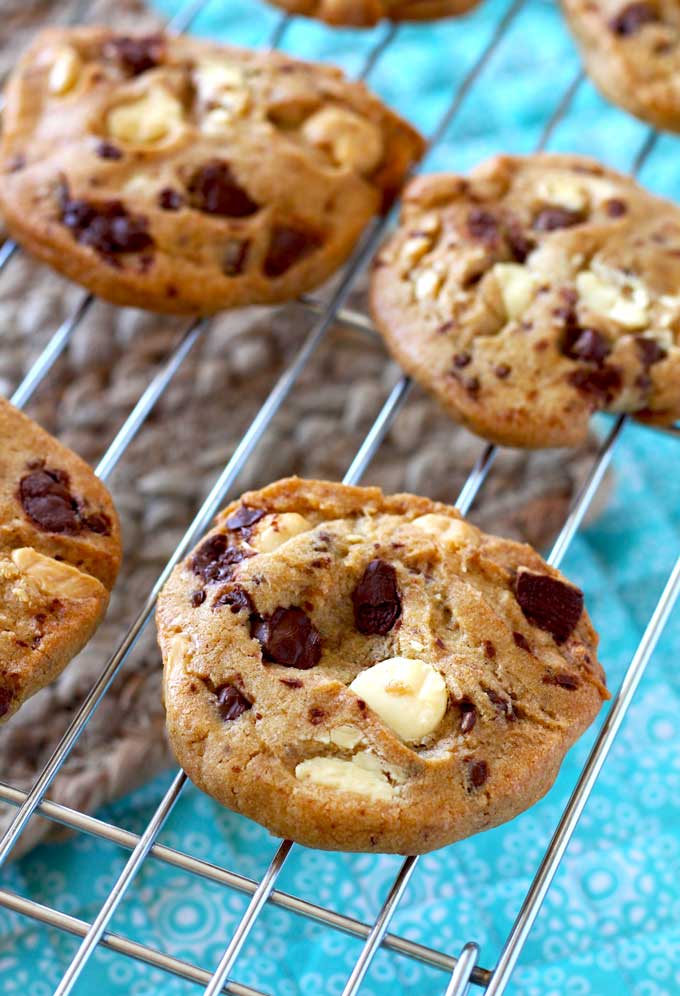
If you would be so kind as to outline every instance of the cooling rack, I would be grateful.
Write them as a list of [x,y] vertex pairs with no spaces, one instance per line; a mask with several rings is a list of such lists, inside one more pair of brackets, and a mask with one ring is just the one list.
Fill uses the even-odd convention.
[[[231,977],[234,964],[262,910],[268,903],[364,941],[343,990],[343,996],[356,995],[380,947],[442,970],[442,996],[464,996],[474,985],[492,996],[506,992],[510,977],[644,672],[680,592],[680,559],[676,562],[566,806],[494,967],[479,965],[479,948],[472,938],[455,956],[390,932],[390,924],[419,859],[405,857],[375,921],[369,924],[282,891],[276,885],[293,845],[282,841],[263,877],[258,882],[192,854],[163,845],[157,839],[187,780],[179,771],[141,835],[46,799],[47,792],[152,616],[158,593],[174,566],[203,534],[332,324],[343,324],[371,335],[374,331],[369,316],[349,306],[350,294],[385,233],[389,218],[375,220],[326,301],[309,295],[300,302],[315,317],[312,327],[293,361],[273,387],[153,587],[132,625],[109,659],[29,793],[0,781],[0,800],[16,806],[16,814],[0,840],[0,864],[5,862],[34,813],[73,830],[109,841],[131,853],[92,923],[0,888],[0,906],[82,939],[55,992],[59,996],[70,993],[92,954],[99,945],[201,986],[207,995],[224,992],[242,996],[267,996]],[[214,973],[110,930],[115,911],[145,862],[154,860],[251,897]],[[210,322],[202,319],[190,322],[176,347],[134,406],[95,470],[106,481]],[[613,420],[547,559],[554,566],[561,564],[601,483],[627,421],[624,415]],[[456,88],[429,140],[427,159],[446,136],[474,86],[527,0],[511,0],[479,54]],[[33,397],[93,305],[93,297],[85,293],[68,319],[58,328],[11,398],[16,407],[24,407]],[[359,483],[410,392],[410,379],[401,376],[389,394],[344,476],[345,483]],[[481,453],[457,499],[456,508],[467,514],[491,470],[497,449],[489,444]],[[553,112],[543,126],[536,149],[546,149],[584,82],[580,72],[555,99]],[[365,58],[359,76],[367,77],[391,45],[399,28],[386,26]],[[191,0],[167,26],[176,33],[187,30],[201,10],[214,0]],[[649,131],[629,167],[634,175],[640,172],[658,140],[655,131]],[[291,18],[282,14],[266,43],[276,48],[289,28]],[[0,274],[19,249],[9,240],[0,248]],[[665,431],[679,435],[677,426]]]

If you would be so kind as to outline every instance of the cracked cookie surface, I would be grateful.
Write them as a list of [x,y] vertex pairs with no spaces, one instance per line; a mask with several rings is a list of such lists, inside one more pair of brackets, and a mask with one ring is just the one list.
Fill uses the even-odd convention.
[[631,113],[663,129],[680,132],[680,5],[674,0],[561,0],[569,24],[579,44],[587,72],[605,96]]
[[317,18],[331,25],[353,27],[371,27],[384,18],[395,22],[408,21],[426,21],[461,15],[477,5],[480,0],[269,0],[273,3],[292,14]]
[[173,572],[158,602],[157,626],[164,663],[164,695],[170,741],[179,762],[197,785],[227,806],[264,824],[274,834],[325,849],[423,853],[512,818],[550,788],[565,752],[596,715],[607,692],[596,654],[598,640],[583,606],[583,595],[528,546],[482,534],[448,506],[408,494],[385,496],[380,490],[291,478],[244,495],[219,514],[216,527]]
[[31,252],[96,293],[116,303],[160,311],[210,313],[225,307],[285,301],[324,282],[348,256],[371,217],[388,205],[424,144],[418,134],[360,84],[347,81],[339,69],[295,60],[279,53],[261,53],[169,36],[121,37],[102,27],[43,31],[22,59],[7,85],[0,153],[0,204],[10,232]]
[[545,154],[528,157],[499,156],[477,167],[468,178],[445,174],[423,175],[407,186],[399,228],[377,256],[370,286],[373,316],[390,349],[407,372],[433,393],[455,419],[495,443],[527,447],[571,446],[583,443],[593,411],[627,412],[653,424],[670,424],[680,416],[680,208],[652,195],[630,179],[582,156]]
[[12,715],[26,699],[55,679],[72,658],[82,649],[103,617],[120,564],[121,548],[118,519],[108,491],[83,461],[10,404],[0,398],[0,721]]

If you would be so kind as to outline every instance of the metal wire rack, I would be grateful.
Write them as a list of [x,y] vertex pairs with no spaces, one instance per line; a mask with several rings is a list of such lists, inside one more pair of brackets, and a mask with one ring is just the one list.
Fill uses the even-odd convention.
[[[299,352],[271,390],[148,596],[139,613],[82,704],[29,793],[0,781],[0,799],[18,808],[0,843],[0,865],[5,862],[34,813],[76,831],[101,838],[130,851],[129,859],[94,920],[90,923],[0,888],[0,906],[83,939],[59,984],[55,996],[69,994],[98,944],[203,987],[207,996],[223,992],[244,996],[266,995],[231,978],[232,968],[264,906],[268,903],[364,941],[363,946],[344,988],[343,996],[356,995],[379,947],[441,969],[443,996],[462,996],[475,984],[491,996],[503,993],[642,676],[680,592],[680,558],[676,563],[622,682],[493,970],[478,965],[479,947],[471,940],[456,957],[389,932],[390,923],[417,864],[417,857],[405,858],[375,921],[368,924],[277,889],[277,880],[293,846],[290,841],[282,842],[260,882],[156,841],[187,780],[179,771],[143,833],[138,834],[46,799],[46,793],[151,617],[159,591],[173,568],[203,533],[332,324],[340,323],[370,334],[375,331],[367,315],[346,306],[351,291],[378,246],[390,219],[374,221],[328,301],[306,296],[301,302],[316,318]],[[109,930],[109,925],[118,906],[145,861],[150,858],[251,897],[214,973]],[[190,322],[179,342],[126,419],[95,470],[106,481],[209,323],[203,319]],[[574,501],[547,561],[556,566],[562,561],[603,478],[627,419],[622,415],[614,421]],[[527,0],[511,0],[490,38],[458,86],[429,141],[428,155],[444,138],[474,85]],[[17,407],[26,406],[93,305],[93,297],[87,293],[54,335],[11,398]],[[373,459],[410,390],[410,380],[404,376],[395,384],[344,476],[346,483],[358,483]],[[464,514],[471,508],[491,468],[497,448],[488,445],[479,457],[458,497],[456,507]],[[581,87],[583,76],[580,72],[559,98],[536,146],[545,149]],[[398,29],[387,27],[366,58],[359,76],[366,77],[389,47]],[[170,31],[183,32],[210,0],[191,0],[168,25]],[[655,145],[657,135],[651,130],[630,166],[637,175]],[[267,44],[276,48],[289,26],[290,18],[282,14]],[[19,248],[9,240],[0,248],[0,273]]]

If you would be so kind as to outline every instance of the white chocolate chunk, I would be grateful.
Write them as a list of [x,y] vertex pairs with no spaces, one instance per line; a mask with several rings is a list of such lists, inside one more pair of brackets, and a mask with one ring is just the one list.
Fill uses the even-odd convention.
[[216,104],[228,111],[235,117],[244,113],[250,103],[250,94],[243,71],[238,67],[223,61],[213,60],[206,60],[201,62],[194,73],[194,81],[199,98],[203,103]]
[[416,277],[414,285],[414,293],[417,300],[421,301],[437,297],[443,282],[443,275],[437,272],[433,269],[426,269]]
[[167,137],[181,125],[184,114],[182,104],[164,88],[156,85],[136,101],[122,104],[109,111],[106,121],[107,131],[110,136],[120,141],[130,144],[153,144]]
[[168,666],[170,670],[177,668],[183,668],[189,659],[190,655],[191,645],[189,638],[183,633],[179,633],[172,637],[167,657]]
[[566,171],[554,171],[548,173],[538,182],[537,193],[542,200],[551,205],[556,205],[571,211],[581,212],[588,207],[588,195],[584,184],[572,174]]
[[12,550],[11,558],[16,567],[33,581],[44,594],[52,597],[57,596],[74,600],[80,600],[99,596],[102,592],[102,586],[98,580],[70,565],[38,553],[34,548],[24,547]]
[[401,256],[404,262],[411,266],[418,262],[430,249],[432,244],[430,240],[427,236],[416,236],[406,240],[401,251]]
[[593,312],[611,320],[627,328],[634,329],[645,327],[649,320],[649,295],[644,285],[639,279],[604,266],[600,265],[595,273],[593,268],[577,274],[576,283],[581,305]]
[[331,729],[329,739],[337,746],[351,750],[359,744],[363,738],[361,731],[351,725],[347,724]]
[[492,272],[499,287],[507,317],[512,320],[520,318],[529,306],[535,294],[537,283],[535,276],[524,265],[515,263],[497,263],[492,267]]
[[81,75],[82,62],[77,51],[70,46],[64,46],[59,48],[49,73],[48,80],[48,91],[55,96],[63,96],[73,89]]
[[395,792],[386,776],[381,772],[367,769],[358,763],[356,757],[349,760],[327,757],[316,757],[305,760],[295,767],[295,775],[298,780],[305,781],[328,788],[369,797],[375,800],[389,800]]
[[417,659],[394,657],[379,662],[359,674],[349,687],[373,709],[392,731],[406,742],[419,742],[438,726],[445,713],[447,705],[447,692],[445,683],[440,673],[427,662]]
[[444,515],[433,513],[429,513],[414,519],[412,525],[435,537],[447,545],[456,546],[473,544],[477,546],[479,533],[477,529],[460,519],[453,519]]
[[302,128],[302,135],[311,144],[328,151],[335,163],[339,166],[352,168],[363,174],[369,174],[378,166],[383,154],[383,143],[381,135],[377,127],[367,120],[351,111],[338,107],[326,107],[311,115],[305,122]]
[[268,553],[276,549],[295,536],[310,530],[312,526],[308,520],[298,513],[292,512],[290,513],[280,513],[267,516],[258,523],[256,533],[250,540],[250,545],[260,553]]

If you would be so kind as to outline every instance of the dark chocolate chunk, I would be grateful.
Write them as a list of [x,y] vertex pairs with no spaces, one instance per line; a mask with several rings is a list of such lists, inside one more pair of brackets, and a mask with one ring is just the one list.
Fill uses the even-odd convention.
[[109,517],[106,513],[97,513],[86,515],[81,514],[80,517],[81,524],[90,531],[102,535],[109,535],[111,530],[111,521]]
[[622,388],[622,380],[620,372],[617,368],[605,365],[595,370],[583,368],[573,371],[568,378],[569,382],[581,392],[594,398],[601,404],[610,404]]
[[552,684],[571,691],[577,689],[580,685],[580,679],[577,675],[567,672],[559,672],[555,673],[550,673],[543,676],[542,680],[544,684]]
[[284,608],[279,606],[270,617],[256,617],[251,624],[251,634],[260,642],[264,660],[270,662],[303,670],[310,669],[319,663],[322,651],[320,635],[303,609],[296,607]]
[[475,726],[477,719],[477,710],[475,704],[465,699],[460,702],[461,721],[460,719],[460,732],[463,734],[470,732]]
[[472,358],[470,353],[466,351],[462,351],[455,354],[453,358],[454,367],[459,368],[463,368],[470,363]]
[[184,205],[184,197],[176,190],[169,187],[165,187],[159,192],[158,199],[159,207],[164,210],[171,211],[177,211]]
[[103,159],[114,160],[118,160],[122,158],[123,154],[122,150],[109,141],[101,141],[96,148],[96,152],[99,157]]
[[494,373],[496,377],[502,380],[507,378],[511,372],[511,367],[506,364],[500,364],[494,368]]
[[390,631],[401,614],[401,598],[397,584],[395,567],[380,559],[374,559],[367,566],[352,595],[355,624],[358,631],[367,635],[385,635]]
[[206,594],[204,590],[198,589],[191,593],[190,600],[192,607],[198,607],[204,602],[206,598]]
[[525,235],[518,220],[512,219],[506,223],[505,235],[513,260],[519,263],[524,263],[529,255],[535,247],[535,243]]
[[303,687],[303,683],[300,679],[294,678],[280,678],[279,681],[286,686],[292,688],[299,688]]
[[238,547],[229,546],[227,536],[219,533],[210,537],[201,544],[191,558],[190,565],[193,572],[204,579],[208,583],[219,581],[225,581],[230,579],[236,565],[246,558],[254,555],[254,553]]
[[585,219],[581,212],[559,207],[547,207],[539,212],[533,222],[534,231],[549,232],[561,229],[572,227],[580,223]]
[[259,521],[266,514],[264,510],[257,508],[251,508],[242,504],[226,521],[226,526],[231,530],[235,531],[250,527]]
[[319,725],[323,721],[326,716],[325,710],[315,706],[309,708],[308,715],[311,725]]
[[604,202],[604,208],[608,216],[614,218],[621,217],[627,213],[627,206],[625,202],[617,198],[612,198]]
[[98,203],[80,199],[72,199],[66,186],[62,185],[59,196],[62,223],[70,230],[77,241],[94,249],[105,256],[112,256],[119,253],[138,252],[153,246],[154,242],[148,231],[148,220],[140,215],[130,215],[121,200],[102,201]]
[[511,700],[499,694],[492,689],[485,689],[486,694],[498,713],[509,720],[514,720],[515,716]]
[[116,59],[127,72],[134,76],[156,67],[162,59],[164,48],[163,38],[159,33],[139,37],[121,36],[113,39],[105,44],[104,49],[105,56]]
[[513,639],[517,647],[531,654],[531,647],[525,637],[521,633],[517,631],[513,631]]
[[467,778],[471,788],[479,788],[487,781],[489,773],[487,761],[477,760],[470,758],[466,758],[465,762]]
[[654,339],[643,336],[638,336],[635,340],[636,346],[640,355],[643,365],[647,368],[666,358],[667,353]]
[[634,2],[627,5],[608,23],[614,33],[623,37],[631,36],[636,33],[645,25],[659,20],[658,12],[653,4],[642,0],[642,2]]
[[571,324],[567,329],[562,346],[562,352],[570,358],[594,363],[600,365],[611,352],[611,345],[603,334],[597,330],[589,328],[583,329]]
[[19,487],[20,500],[25,512],[30,519],[43,530],[51,532],[75,534],[80,530],[81,524],[78,513],[78,504],[69,488],[69,477],[64,471],[43,468],[33,471],[21,479]]
[[217,688],[215,692],[217,699],[217,707],[221,718],[225,721],[232,721],[236,719],[252,707],[252,702],[234,685],[228,683]]
[[551,633],[557,643],[563,643],[573,632],[583,612],[584,598],[581,590],[556,578],[531,571],[525,568],[519,568],[515,582],[515,596],[526,618],[541,629]]
[[266,276],[274,278],[282,275],[312,252],[320,248],[321,242],[317,234],[310,231],[282,225],[278,225],[273,228],[269,245],[264,262],[264,271]]
[[218,608],[222,606],[230,606],[232,612],[237,613],[245,609],[249,614],[253,614],[255,610],[253,603],[249,595],[244,589],[239,586],[234,586],[217,597],[213,603],[213,608]]
[[248,194],[246,190],[239,184],[229,164],[220,160],[213,160],[203,165],[194,172],[187,183],[191,206],[203,212],[220,216],[238,218],[251,216],[261,208]]
[[497,241],[499,236],[499,223],[497,218],[489,212],[479,208],[474,208],[469,213],[467,219],[467,230],[469,235],[486,243],[492,243]]
[[483,645],[486,658],[490,660],[495,659],[496,655],[496,648],[491,640],[485,640]]

